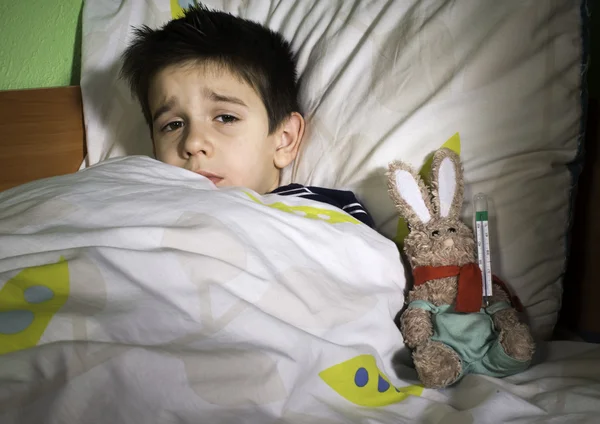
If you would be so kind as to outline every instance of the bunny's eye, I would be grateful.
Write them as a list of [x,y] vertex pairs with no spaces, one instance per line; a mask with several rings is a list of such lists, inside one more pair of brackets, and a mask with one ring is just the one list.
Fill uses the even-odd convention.
[[431,234],[433,235],[431,236],[437,237],[435,236],[439,236],[440,232],[438,230],[434,230]]
[[450,227],[449,229],[448,227],[448,232],[453,233],[457,232],[456,231],[456,229],[452,227]]

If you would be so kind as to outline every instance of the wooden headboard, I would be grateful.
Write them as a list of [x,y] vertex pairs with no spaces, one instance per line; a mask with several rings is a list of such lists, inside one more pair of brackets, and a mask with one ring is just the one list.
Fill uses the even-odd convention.
[[85,142],[81,92],[79,85],[70,87],[6,91],[0,91],[0,191],[34,180],[74,172],[78,170],[85,156]]

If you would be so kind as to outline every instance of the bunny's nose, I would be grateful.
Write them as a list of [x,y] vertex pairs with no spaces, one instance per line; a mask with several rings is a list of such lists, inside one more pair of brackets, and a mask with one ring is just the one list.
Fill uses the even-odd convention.
[[445,240],[444,241],[444,246],[447,247],[453,247],[454,243],[453,239],[449,238]]

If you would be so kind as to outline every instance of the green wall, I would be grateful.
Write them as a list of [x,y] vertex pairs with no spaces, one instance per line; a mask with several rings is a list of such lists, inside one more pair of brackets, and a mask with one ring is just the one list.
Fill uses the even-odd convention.
[[82,0],[0,0],[0,90],[63,86],[79,84],[81,41],[81,18]]

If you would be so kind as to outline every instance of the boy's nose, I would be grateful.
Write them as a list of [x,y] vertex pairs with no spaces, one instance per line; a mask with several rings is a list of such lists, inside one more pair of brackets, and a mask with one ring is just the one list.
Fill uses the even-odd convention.
[[212,155],[212,145],[208,139],[207,140],[206,132],[202,131],[199,129],[189,128],[188,126],[189,130],[184,141],[184,149],[187,156],[194,156],[200,154],[207,156]]

